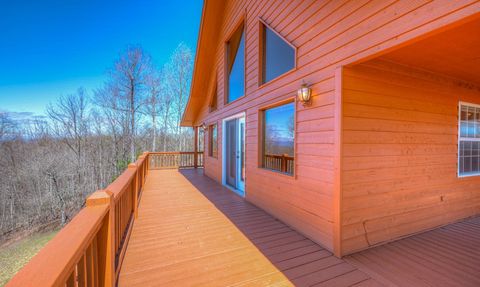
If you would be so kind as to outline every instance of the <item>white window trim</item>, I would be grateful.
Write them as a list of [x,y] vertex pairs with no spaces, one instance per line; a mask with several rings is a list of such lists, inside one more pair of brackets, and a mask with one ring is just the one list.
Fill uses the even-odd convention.
[[460,101],[458,107],[458,123],[457,121],[458,126],[457,137],[457,177],[460,178],[476,176],[480,176],[480,171],[472,173],[465,174],[461,174],[460,171],[460,142],[463,141],[476,142],[480,142],[480,138],[469,138],[461,137],[461,110],[462,106],[480,108],[480,105],[466,102]]

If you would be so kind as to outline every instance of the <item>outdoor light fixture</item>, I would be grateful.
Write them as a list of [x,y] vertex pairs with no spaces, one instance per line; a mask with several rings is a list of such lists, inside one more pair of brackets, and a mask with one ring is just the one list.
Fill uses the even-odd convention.
[[301,87],[297,92],[298,94],[298,99],[303,105],[304,106],[310,106],[311,104],[311,88],[304,82]]
[[203,122],[200,127],[201,129],[205,131],[207,128],[206,124]]

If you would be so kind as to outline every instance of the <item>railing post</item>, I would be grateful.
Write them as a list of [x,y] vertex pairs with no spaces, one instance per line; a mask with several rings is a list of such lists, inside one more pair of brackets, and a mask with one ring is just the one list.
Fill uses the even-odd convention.
[[287,171],[286,164],[286,154],[282,154],[281,161],[281,170],[282,172],[286,172]]
[[144,170],[145,168],[145,174],[148,175],[149,165],[149,152],[147,151],[145,152],[143,152],[143,156],[145,157]]
[[108,286],[112,287],[115,286],[116,269],[115,264],[115,207],[113,193],[107,190],[99,190],[89,196],[86,201],[87,208],[102,205],[109,205],[108,217],[105,218],[102,226],[98,234],[98,243],[97,243],[99,263],[99,281],[101,282],[100,286]]
[[[145,181],[146,173],[144,168],[141,168],[140,172],[142,176],[141,175],[142,180],[141,178],[141,182],[142,188]],[[138,157],[139,160],[145,159],[145,154],[143,154]],[[145,162],[145,160],[143,163],[144,166]]]
[[133,181],[134,181],[133,196],[133,208],[134,218],[136,219],[138,216],[138,198],[139,190],[138,183],[139,179],[138,179],[140,171],[139,172],[138,166],[134,163],[132,163],[128,165],[129,170],[130,169],[135,170],[135,175]]
[[196,125],[194,128],[194,168],[196,169],[198,166],[198,128]]

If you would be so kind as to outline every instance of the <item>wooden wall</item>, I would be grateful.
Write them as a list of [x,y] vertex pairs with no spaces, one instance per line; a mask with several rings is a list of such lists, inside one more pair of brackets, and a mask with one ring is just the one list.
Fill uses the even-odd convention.
[[454,80],[381,60],[374,60],[353,68],[345,68],[343,76],[343,144],[342,179],[342,253],[347,254],[380,243],[445,224],[480,213],[480,176],[457,178],[458,102],[462,101],[480,104],[480,87],[469,86]]
[[[239,1],[231,0],[225,4],[223,23],[219,29],[221,40],[210,47],[199,47],[216,50],[213,76],[217,76],[218,111],[208,112],[208,94],[195,123],[218,123],[219,155],[217,159],[205,155],[205,172],[209,176],[221,182],[221,166],[222,134],[221,119],[242,112],[246,112],[246,196],[248,200],[266,210],[330,250],[334,250],[334,237],[339,241],[338,229],[333,228],[340,223],[336,219],[333,199],[339,188],[334,188],[335,136],[335,68],[366,57],[477,12],[480,6],[478,1],[395,1],[391,0],[325,1],[306,0],[302,1],[260,0]],[[294,97],[303,80],[313,86],[313,106],[306,108],[297,103],[296,128],[296,176],[292,177],[259,168],[258,155],[258,125],[259,109],[283,100]],[[297,69],[259,87],[259,38],[259,17],[298,48],[297,55]],[[228,36],[243,18],[246,24],[246,96],[230,104],[224,104],[224,68],[225,42]],[[212,80],[205,77],[204,81]]]

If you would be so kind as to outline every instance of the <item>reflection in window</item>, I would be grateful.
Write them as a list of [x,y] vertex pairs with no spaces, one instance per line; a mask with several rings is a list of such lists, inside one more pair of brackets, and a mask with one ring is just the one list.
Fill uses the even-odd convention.
[[201,128],[199,128],[198,131],[198,152],[202,152],[204,151],[204,147],[205,133],[203,129]]
[[211,96],[209,104],[209,112],[212,112],[217,110],[217,87],[216,78],[215,81]]
[[268,109],[263,112],[263,159],[262,167],[293,175],[294,169],[294,102]]
[[214,124],[209,126],[209,156],[217,158],[218,154],[218,149],[217,132],[218,134],[217,128],[217,124]]
[[460,108],[460,114],[459,119],[460,123],[460,132],[458,146],[459,144],[458,165],[459,176],[476,175],[480,174],[480,107],[461,103]]
[[245,74],[244,59],[245,41],[243,24],[233,35],[227,44],[227,60],[228,82],[228,86],[227,103],[234,101],[244,95],[244,80]]
[[268,27],[262,24],[263,28],[263,75],[262,79],[263,83],[269,82],[271,80],[289,71],[295,67],[295,51],[293,47]]

